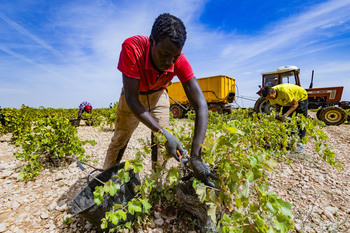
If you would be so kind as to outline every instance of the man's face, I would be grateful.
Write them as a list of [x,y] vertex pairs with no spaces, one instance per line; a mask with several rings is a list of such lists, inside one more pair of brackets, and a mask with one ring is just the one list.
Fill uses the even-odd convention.
[[152,62],[153,60],[153,65],[156,66],[155,68],[160,71],[164,71],[171,67],[171,66],[181,54],[182,48],[177,48],[175,44],[171,41],[169,37],[166,37],[162,40],[161,40],[156,44],[155,40],[151,37],[150,41],[151,45],[151,49],[150,54]]
[[270,99],[275,99],[276,97],[276,92],[277,91],[273,90],[273,93],[269,95],[268,94],[265,98],[269,100]]

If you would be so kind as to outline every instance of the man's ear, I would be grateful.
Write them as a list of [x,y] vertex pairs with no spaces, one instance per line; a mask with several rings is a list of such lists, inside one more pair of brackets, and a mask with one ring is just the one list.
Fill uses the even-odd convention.
[[276,99],[277,95],[277,91],[274,89],[273,88],[274,92],[274,96]]

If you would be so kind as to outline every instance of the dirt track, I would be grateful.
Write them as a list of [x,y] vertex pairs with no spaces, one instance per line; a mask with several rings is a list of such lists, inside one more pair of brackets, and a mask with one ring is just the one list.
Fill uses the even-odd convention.
[[[297,232],[345,232],[350,231],[350,177],[350,124],[345,124],[340,126],[330,126],[323,128],[329,137],[329,143],[337,154],[337,159],[343,162],[344,171],[340,171],[320,160],[313,147],[313,142],[309,142],[306,146],[306,152],[301,156],[291,155],[292,165],[279,164],[280,169],[272,175],[272,187],[278,194],[283,199],[292,203]],[[86,183],[85,174],[77,167],[75,163],[66,168],[58,170],[45,170],[34,180],[26,183],[15,181],[21,164],[12,154],[19,150],[10,143],[10,135],[0,136],[0,177],[1,181],[0,188],[1,205],[0,216],[0,232],[16,233],[25,232],[96,232],[96,228],[71,212],[71,202]],[[97,128],[82,126],[77,129],[81,140],[92,139],[98,143],[94,146],[86,145],[86,152],[97,162],[93,165],[101,169],[106,150],[113,132],[109,131],[100,132]],[[130,141],[125,157],[132,157],[133,150],[141,145],[136,138],[144,138],[150,136],[150,131],[144,125],[140,125]],[[148,228],[137,232],[174,232],[174,228],[169,227],[157,218]],[[74,222],[70,225],[65,225],[62,220],[67,217],[71,217]],[[150,168],[149,160],[145,166]]]

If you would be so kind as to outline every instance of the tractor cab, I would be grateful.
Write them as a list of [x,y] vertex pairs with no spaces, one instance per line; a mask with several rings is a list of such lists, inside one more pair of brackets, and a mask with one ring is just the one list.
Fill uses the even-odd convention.
[[282,66],[278,68],[276,72],[272,72],[262,73],[262,85],[259,85],[260,90],[256,93],[261,96],[261,89],[265,87],[266,86],[274,86],[280,84],[288,83],[293,84],[300,86],[300,82],[299,77],[300,69],[295,66]]

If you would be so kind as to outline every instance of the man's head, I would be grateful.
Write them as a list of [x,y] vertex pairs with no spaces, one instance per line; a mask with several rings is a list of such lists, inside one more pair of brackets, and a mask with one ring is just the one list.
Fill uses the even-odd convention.
[[151,35],[150,35],[152,39],[154,39],[156,44],[162,40],[166,37],[169,37],[172,42],[177,46],[175,47],[181,48],[184,46],[186,39],[186,29],[182,21],[178,18],[174,16],[167,13],[165,13],[158,16],[155,21],[152,28]]
[[271,87],[264,87],[261,92],[262,96],[266,98],[267,99],[274,99],[276,98],[276,94],[277,94],[276,90]]
[[158,16],[155,21],[153,25],[150,37],[150,43],[151,49],[150,54],[152,62],[156,69],[163,71],[169,68],[176,60],[181,54],[182,49],[184,44],[186,40],[186,30],[184,25],[182,21],[178,18],[167,13],[165,13]]
[[87,105],[85,108],[86,112],[90,113],[92,109],[90,105]]

